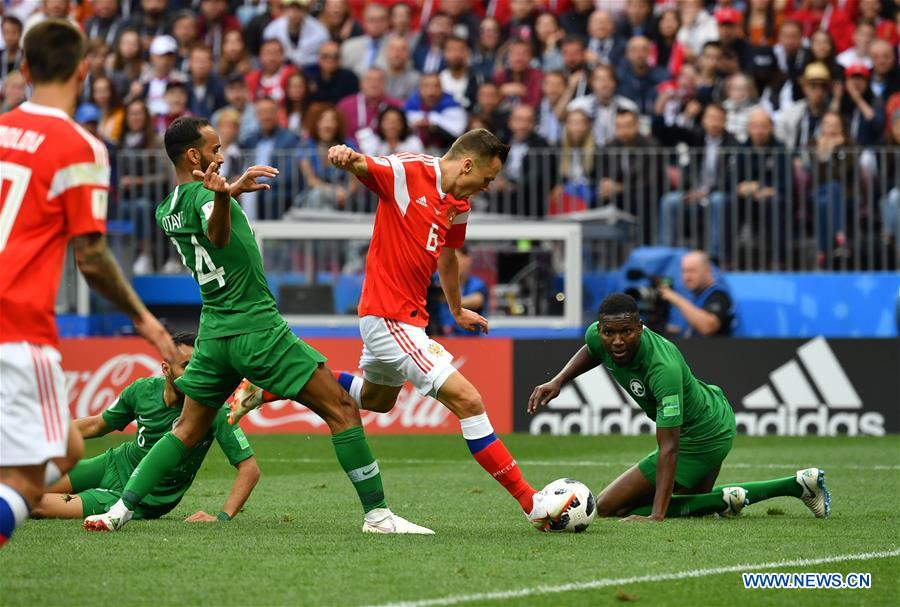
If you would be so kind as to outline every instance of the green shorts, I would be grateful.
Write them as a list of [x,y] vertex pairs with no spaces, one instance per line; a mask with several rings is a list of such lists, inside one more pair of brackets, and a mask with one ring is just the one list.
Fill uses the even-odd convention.
[[[73,491],[81,500],[84,517],[107,512],[121,497],[126,479],[122,479],[117,459],[123,457],[110,448],[104,453],[89,459],[80,461],[69,473]],[[153,519],[158,518],[169,512],[175,504],[171,507],[155,508],[138,505],[134,512],[133,519]]]
[[321,363],[328,361],[324,356],[294,335],[287,323],[276,327],[229,337],[198,339],[191,359],[182,377],[175,380],[177,388],[201,404],[216,408],[220,408],[244,377],[254,384],[277,395],[294,399]]
[[[713,470],[720,466],[731,450],[735,434],[733,432],[701,443],[695,443],[684,440],[680,442],[676,465],[675,478],[676,486],[689,489],[695,487]],[[638,462],[638,468],[643,475],[650,483],[655,485],[659,451],[658,448]]]

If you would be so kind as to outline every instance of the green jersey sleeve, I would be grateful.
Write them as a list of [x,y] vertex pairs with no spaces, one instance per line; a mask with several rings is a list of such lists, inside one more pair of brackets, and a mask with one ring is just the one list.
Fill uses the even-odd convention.
[[603,359],[603,351],[602,342],[599,333],[599,322],[595,322],[587,328],[585,335],[585,343],[591,356],[595,359],[599,361]]
[[228,425],[228,416],[229,410],[227,406],[220,409],[214,421],[213,430],[216,440],[230,463],[234,466],[254,455],[253,451],[246,436],[239,425]]
[[135,419],[135,383],[132,383],[121,392],[118,399],[111,404],[101,415],[106,425],[116,430],[122,430]]
[[654,365],[650,370],[647,377],[650,389],[657,403],[656,420],[657,427],[664,428],[681,426],[683,422],[684,397],[681,367],[674,361],[667,360]]

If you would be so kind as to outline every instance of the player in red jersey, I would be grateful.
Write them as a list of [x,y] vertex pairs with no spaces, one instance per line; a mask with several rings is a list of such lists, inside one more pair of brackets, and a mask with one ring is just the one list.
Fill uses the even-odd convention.
[[0,117],[0,377],[0,546],[6,541],[42,495],[46,484],[52,484],[78,461],[83,448],[79,432],[70,430],[67,390],[60,362],[54,312],[54,304],[67,244],[71,239],[78,267],[89,285],[129,315],[139,333],[157,347],[167,360],[174,360],[175,346],[163,326],[149,313],[125,279],[107,247],[104,235],[109,183],[109,164],[105,146],[70,119],[88,69],[82,32],[64,20],[47,20],[32,28],[25,37],[22,71],[33,87],[32,99]]

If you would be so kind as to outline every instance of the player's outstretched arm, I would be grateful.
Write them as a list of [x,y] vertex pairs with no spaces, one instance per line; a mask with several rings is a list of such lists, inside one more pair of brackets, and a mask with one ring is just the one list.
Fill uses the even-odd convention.
[[109,427],[101,414],[75,419],[73,423],[83,438],[89,439],[106,435],[114,429]]
[[207,237],[215,247],[220,248],[227,246],[230,241],[231,231],[230,209],[231,189],[225,178],[217,173],[218,167],[217,163],[211,162],[205,172],[197,170],[192,171],[193,176],[201,180],[205,188],[215,193],[213,209],[207,224]]
[[623,521],[664,521],[673,493],[675,482],[675,475],[680,439],[681,426],[657,428],[656,434],[659,449],[656,476],[656,485],[651,516],[632,515],[627,517]]
[[76,236],[72,241],[77,265],[89,286],[115,305],[130,317],[138,334],[157,348],[165,360],[172,361],[176,358],[176,349],[170,335],[153,314],[148,311],[131,286],[125,279],[122,272],[107,246],[105,235],[98,233]]
[[535,387],[528,403],[528,412],[534,415],[539,407],[545,406],[560,394],[561,389],[565,384],[600,364],[599,360],[593,359],[586,345],[581,347],[558,374],[550,381]]
[[346,145],[342,145],[332,146],[328,152],[328,160],[336,167],[347,171],[359,177],[365,177],[368,173],[368,166],[365,155],[358,152]]
[[218,516],[213,516],[201,510],[184,520],[187,522],[213,522],[229,520],[238,513],[246,502],[259,480],[261,473],[255,458],[252,456],[236,464],[237,473],[230,492]]

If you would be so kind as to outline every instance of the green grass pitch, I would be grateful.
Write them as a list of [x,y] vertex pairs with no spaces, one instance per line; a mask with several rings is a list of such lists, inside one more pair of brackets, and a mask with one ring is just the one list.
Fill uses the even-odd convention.
[[[370,440],[381,465],[391,508],[406,517],[436,530],[432,537],[371,536],[360,533],[361,513],[351,486],[340,471],[326,436],[251,437],[264,476],[241,515],[227,524],[186,524],[181,519],[197,510],[218,511],[234,472],[214,447],[186,500],[163,520],[131,523],[119,534],[86,534],[78,521],[31,521],[24,525],[0,554],[0,605],[372,605],[445,599],[423,604],[550,605],[613,605],[634,601],[643,605],[900,605],[900,557],[865,558],[812,565],[776,566],[767,571],[871,572],[871,590],[744,590],[739,571],[714,572],[727,567],[894,551],[900,546],[900,438],[739,438],[722,471],[721,482],[775,478],[812,465],[825,468],[832,495],[832,518],[816,521],[799,500],[783,498],[748,507],[740,519],[669,520],[662,524],[630,524],[598,519],[583,535],[541,535],[529,527],[514,501],[472,461],[460,437],[375,437]],[[537,437],[514,434],[506,439],[531,483],[539,487],[561,476],[575,477],[597,491],[654,446],[652,437]],[[117,440],[88,442],[88,455],[96,454]]]

